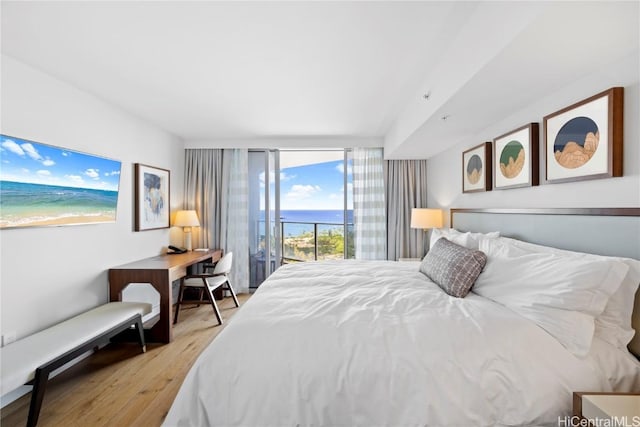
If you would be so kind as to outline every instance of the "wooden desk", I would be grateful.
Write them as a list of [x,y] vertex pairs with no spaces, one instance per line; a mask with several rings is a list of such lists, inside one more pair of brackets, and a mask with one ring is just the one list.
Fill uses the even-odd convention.
[[189,267],[200,262],[209,261],[215,262],[220,259],[222,254],[222,250],[211,250],[207,252],[195,251],[171,255],[161,255],[122,265],[109,269],[109,294],[110,301],[122,301],[122,291],[131,283],[148,283],[156,289],[160,295],[160,320],[150,329],[145,331],[148,341],[169,343],[172,339],[172,282],[185,276]]

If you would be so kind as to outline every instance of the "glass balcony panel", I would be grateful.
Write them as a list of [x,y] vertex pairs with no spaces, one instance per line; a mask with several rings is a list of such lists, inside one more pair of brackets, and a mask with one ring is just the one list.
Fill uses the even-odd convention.
[[317,245],[318,260],[337,259],[344,259],[344,224],[318,224],[317,227],[318,232]]
[[347,224],[347,233],[346,239],[347,249],[345,258],[348,259],[355,259],[355,255],[354,232],[354,226],[352,223],[348,223],[350,224]]
[[283,262],[290,262],[311,261],[315,260],[315,244],[314,223],[282,222],[283,250]]
[[[283,242],[283,263],[333,259],[344,259],[345,255],[345,237],[343,224],[315,223],[289,222],[283,221],[281,224],[282,228]],[[347,247],[347,258],[354,258],[353,239],[353,225],[348,223],[347,230],[347,237],[346,241]]]

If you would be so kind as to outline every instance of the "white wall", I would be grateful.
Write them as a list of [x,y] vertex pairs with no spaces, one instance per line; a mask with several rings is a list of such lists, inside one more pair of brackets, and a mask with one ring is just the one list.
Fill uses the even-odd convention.
[[13,331],[20,338],[90,308],[108,301],[107,271],[110,267],[161,253],[175,233],[174,229],[134,232],[133,193],[133,163],[142,163],[171,170],[171,185],[170,204],[173,211],[181,207],[183,188],[184,148],[181,140],[86,93],[13,59],[2,55],[2,133],[26,139],[120,160],[122,164],[116,223],[75,226],[0,230],[0,290],[2,335]]
[[[631,56],[602,68],[583,78],[550,94],[544,94],[538,102],[514,113],[498,123],[491,123],[473,139],[462,141],[454,147],[428,160],[428,206],[444,208],[525,208],[550,207],[640,207],[640,141],[639,127],[640,107],[639,58],[637,52]],[[542,144],[542,120],[544,116],[614,86],[624,86],[624,154],[623,177],[557,184],[550,184],[524,188],[492,191],[481,193],[462,194],[462,151],[489,140],[531,122],[540,122],[540,139]],[[544,163],[543,150],[541,149],[541,168]],[[486,102],[491,102],[490,96]]]

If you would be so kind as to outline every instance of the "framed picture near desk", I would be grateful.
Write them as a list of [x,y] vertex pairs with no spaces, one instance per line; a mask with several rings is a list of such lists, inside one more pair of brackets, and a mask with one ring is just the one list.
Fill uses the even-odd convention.
[[154,167],[142,164],[136,163],[134,172],[135,176],[135,231],[143,231],[156,229],[169,228],[170,224],[169,214],[170,174],[169,170]]

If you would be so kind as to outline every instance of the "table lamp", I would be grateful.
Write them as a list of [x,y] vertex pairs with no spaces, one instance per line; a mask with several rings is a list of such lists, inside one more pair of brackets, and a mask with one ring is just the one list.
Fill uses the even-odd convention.
[[192,250],[192,242],[191,227],[199,227],[200,225],[197,214],[195,210],[181,210],[176,213],[174,224],[176,226],[183,227],[184,237],[184,245],[187,250],[190,251]]
[[411,212],[411,228],[416,228],[425,230],[433,228],[439,228],[443,227],[443,211],[440,209],[413,208]]

